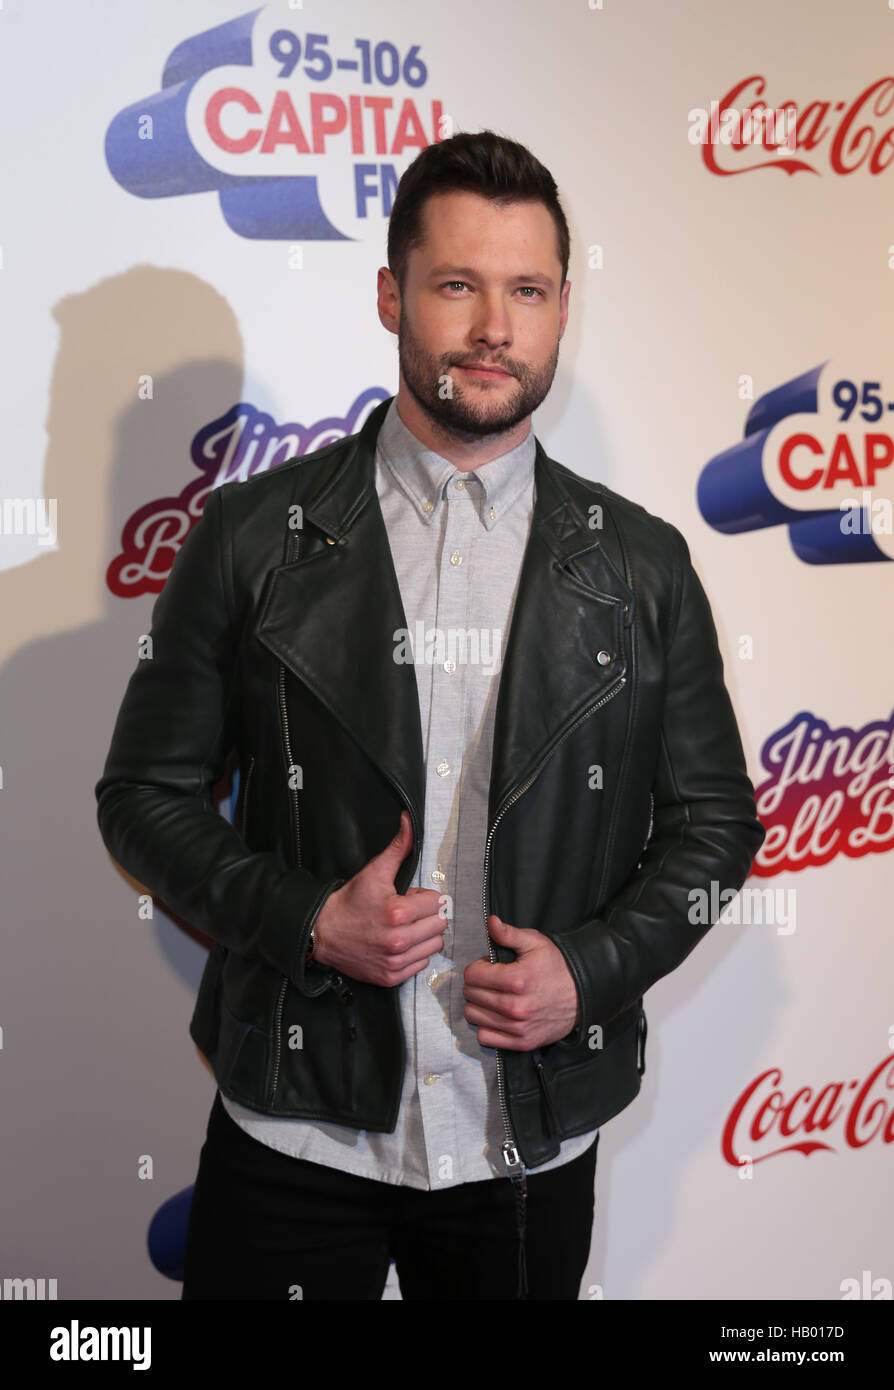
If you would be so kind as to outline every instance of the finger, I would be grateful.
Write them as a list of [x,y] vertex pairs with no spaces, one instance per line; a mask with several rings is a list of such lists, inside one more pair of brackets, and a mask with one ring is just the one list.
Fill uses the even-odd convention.
[[398,950],[396,943],[400,943],[399,949],[404,950],[429,937],[442,934],[447,928],[447,923],[436,914],[420,915],[410,918],[405,915],[396,922],[392,919],[392,909],[387,907],[383,917],[369,928],[368,934],[374,946],[394,951]]
[[399,955],[391,955],[388,959],[388,968],[393,971],[401,971],[407,970],[409,974],[414,974],[426,964],[433,955],[440,954],[443,949],[443,937],[439,935],[421,941]]
[[478,1029],[477,1040],[480,1046],[490,1048],[499,1048],[504,1050],[521,1051],[531,1051],[531,1046],[524,1038],[510,1035],[494,1029]]
[[467,987],[488,989],[504,993],[515,993],[518,989],[516,963],[492,963],[486,959],[473,961],[464,971],[464,982]]
[[[428,918],[435,918],[439,916],[440,896],[433,890],[420,888],[411,894],[403,895],[394,895],[400,899],[401,909],[400,913],[401,925],[419,921]],[[393,907],[393,900],[388,899],[389,906]]]
[[474,1004],[467,1004],[463,1012],[467,1022],[477,1027],[483,1026],[505,1032],[510,1035],[516,1034],[523,1029],[524,1025],[521,1021],[511,1019],[499,1011],[487,1008]]
[[413,950],[417,954],[425,943],[442,937],[447,929],[445,922],[437,916],[429,916],[413,922],[376,929],[372,935],[373,945],[395,956]]
[[516,995],[511,998],[504,992],[489,989],[473,988],[466,985],[463,991],[464,997],[468,1002],[506,1018],[512,1017],[511,1011],[515,1002],[521,997]]

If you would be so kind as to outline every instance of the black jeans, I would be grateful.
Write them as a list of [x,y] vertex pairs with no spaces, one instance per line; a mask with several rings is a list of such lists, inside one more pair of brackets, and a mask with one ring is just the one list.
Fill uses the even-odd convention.
[[[183,1299],[380,1300],[393,1257],[403,1299],[516,1299],[518,1242],[513,1187],[509,1179],[487,1179],[432,1191],[383,1183],[283,1154],[250,1137],[227,1114],[218,1092],[211,1110],[190,1211],[185,1250]],[[528,1174],[526,1254],[528,1298],[576,1300],[590,1250],[598,1136],[582,1156],[547,1172]]]

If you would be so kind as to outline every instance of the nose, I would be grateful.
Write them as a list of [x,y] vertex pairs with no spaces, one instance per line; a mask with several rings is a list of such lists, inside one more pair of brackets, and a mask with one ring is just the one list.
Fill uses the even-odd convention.
[[471,336],[476,345],[486,345],[489,349],[494,350],[508,346],[512,340],[510,317],[503,295],[498,289],[480,294],[477,303],[477,311],[471,326]]

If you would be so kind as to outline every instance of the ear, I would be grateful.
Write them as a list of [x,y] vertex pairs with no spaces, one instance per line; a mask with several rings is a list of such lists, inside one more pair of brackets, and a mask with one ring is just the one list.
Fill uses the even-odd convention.
[[380,320],[384,327],[396,335],[399,329],[401,297],[397,283],[390,270],[383,266],[378,270],[377,289],[377,307]]

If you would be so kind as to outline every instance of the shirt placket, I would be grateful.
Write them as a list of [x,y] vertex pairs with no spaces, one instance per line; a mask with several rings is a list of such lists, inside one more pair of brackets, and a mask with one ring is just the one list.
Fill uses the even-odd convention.
[[[447,896],[447,917],[443,951],[433,956],[426,970],[416,976],[415,1013],[417,1048],[417,1086],[432,1189],[455,1181],[461,1165],[453,1072],[457,1050],[451,1021],[457,1004],[454,995],[462,995],[462,980],[457,978],[454,953],[455,929],[454,915],[458,865],[459,792],[463,761],[468,666],[463,657],[469,655],[459,643],[451,650],[450,633],[467,629],[470,599],[468,558],[478,518],[468,479],[457,473],[449,478],[444,490],[445,517],[440,556],[434,626],[443,642],[433,650],[431,672],[431,712],[426,760],[426,828],[419,882]],[[435,635],[426,624],[426,647]]]

